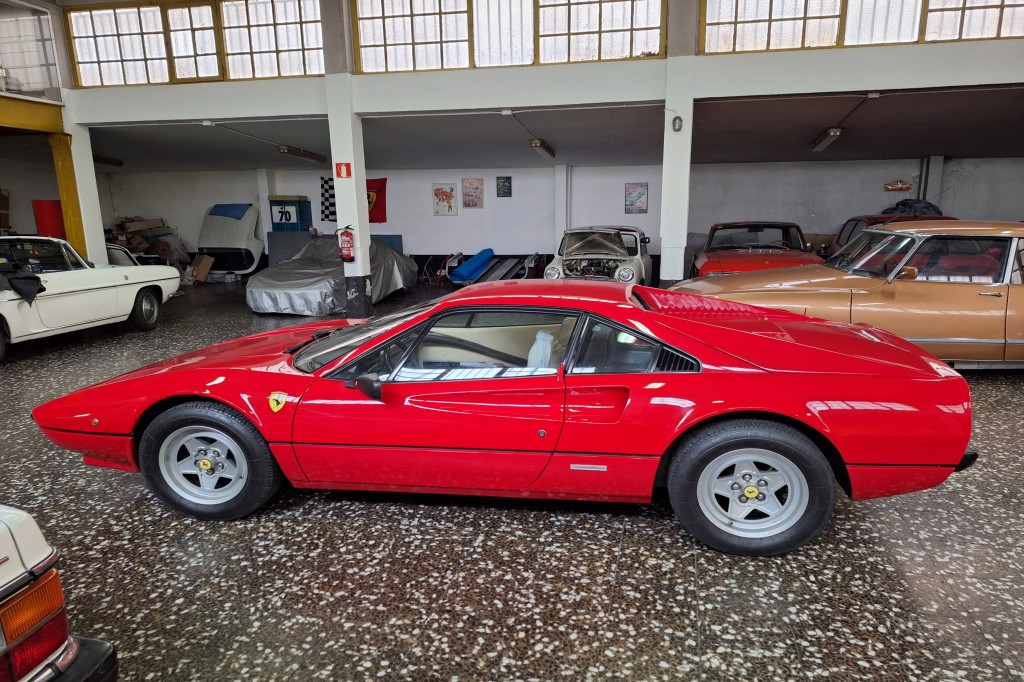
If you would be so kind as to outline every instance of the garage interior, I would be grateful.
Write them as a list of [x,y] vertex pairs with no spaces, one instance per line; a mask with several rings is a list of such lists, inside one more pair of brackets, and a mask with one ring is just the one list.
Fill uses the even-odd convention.
[[[246,307],[244,280],[190,285],[162,308],[161,328],[146,335],[119,324],[9,346],[3,362],[5,446],[0,452],[0,502],[29,511],[59,550],[72,632],[116,643],[123,680],[492,679],[1015,679],[1024,676],[1024,571],[1018,557],[1020,510],[1012,474],[1021,454],[1022,373],[1002,371],[964,372],[973,395],[975,466],[933,490],[856,504],[841,495],[834,520],[818,540],[785,557],[754,559],[720,554],[696,542],[678,526],[665,499],[648,506],[353,492],[282,491],[268,507],[238,522],[210,523],[182,517],[160,504],[137,475],[83,466],[79,456],[50,444],[30,418],[33,407],[83,386],[209,344],[307,321],[289,315],[257,315]],[[326,74],[290,78],[98,87],[81,86],[64,15],[71,8],[108,8],[100,1],[0,0],[0,18],[49,15],[58,87],[0,93],[0,186],[8,196],[7,224],[21,234],[37,233],[32,201],[62,200],[68,239],[91,261],[105,263],[104,231],[123,217],[161,218],[194,257],[204,214],[214,204],[256,204],[264,233],[270,233],[270,196],[308,196],[313,227],[324,235],[352,222],[360,245],[372,235],[396,235],[425,272],[453,253],[553,254],[566,227],[633,224],[650,236],[658,284],[683,280],[702,237],[713,223],[754,219],[798,222],[807,234],[830,236],[851,216],[878,213],[902,199],[924,199],[959,219],[1024,221],[1024,41],[1020,37],[718,55],[700,51],[701,2],[664,0],[662,52],[655,58],[586,63],[394,73],[360,72],[349,3],[321,3]],[[442,217],[431,214],[431,185],[483,177],[484,205]],[[452,285],[422,282],[371,307],[376,316],[453,292]],[[387,177],[388,221],[370,224],[356,182]],[[60,152],[24,106],[59,107],[70,149]],[[336,178],[337,220],[321,214],[321,188],[340,162],[353,164],[353,179]],[[624,213],[623,183],[648,183],[649,207],[645,213]],[[843,128],[835,143],[813,152],[815,141],[829,128]],[[495,196],[496,177],[512,177],[511,197]],[[279,152],[285,146],[322,158],[323,162]],[[542,139],[554,158],[538,154],[529,140]],[[885,191],[897,179],[912,189]]]

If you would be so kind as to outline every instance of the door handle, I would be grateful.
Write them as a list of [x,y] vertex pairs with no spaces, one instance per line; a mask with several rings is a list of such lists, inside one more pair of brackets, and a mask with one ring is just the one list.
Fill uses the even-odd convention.
[[1002,297],[1002,293],[997,291],[991,291],[989,292],[980,292],[978,295],[983,296]]

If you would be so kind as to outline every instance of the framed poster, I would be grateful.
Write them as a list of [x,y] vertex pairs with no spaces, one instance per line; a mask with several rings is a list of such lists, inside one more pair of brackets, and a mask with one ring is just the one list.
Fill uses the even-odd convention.
[[483,189],[485,181],[481,178],[462,178],[462,203],[464,208],[483,208],[484,204]]
[[457,190],[455,183],[432,184],[433,194],[433,216],[453,216],[458,215]]
[[497,197],[502,198],[507,198],[512,196],[512,176],[496,176]]
[[625,183],[625,214],[644,214],[648,212],[648,182],[641,183]]

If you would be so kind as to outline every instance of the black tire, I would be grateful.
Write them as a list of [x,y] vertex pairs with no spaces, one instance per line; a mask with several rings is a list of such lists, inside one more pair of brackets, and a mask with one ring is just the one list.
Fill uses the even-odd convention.
[[142,331],[151,331],[158,326],[160,314],[160,298],[151,287],[138,292],[129,320],[136,328]]
[[216,403],[190,402],[173,407],[157,416],[143,433],[139,446],[140,468],[152,490],[167,504],[185,515],[204,520],[234,520],[253,513],[272,497],[285,480],[265,440],[254,425],[233,409]]
[[726,553],[751,556],[775,556],[792,551],[817,537],[831,518],[836,498],[836,481],[830,466],[821,451],[807,436],[788,426],[767,420],[737,419],[700,428],[682,442],[674,456],[669,470],[668,491],[673,511],[686,530],[704,544]]
[[1,322],[0,325],[0,361],[3,361],[6,352],[7,342],[4,326]]

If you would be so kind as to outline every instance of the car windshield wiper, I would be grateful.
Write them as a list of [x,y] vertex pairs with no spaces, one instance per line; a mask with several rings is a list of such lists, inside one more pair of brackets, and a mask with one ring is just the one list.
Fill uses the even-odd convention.
[[285,349],[283,352],[290,355],[294,354],[301,349],[312,342],[325,337],[333,333],[334,329],[323,329],[315,332],[307,339],[297,343]]

